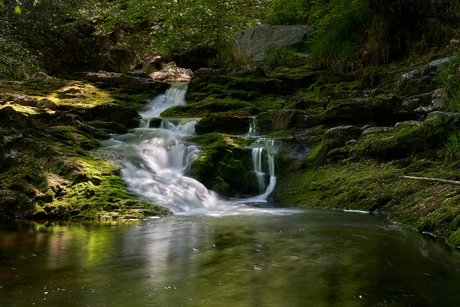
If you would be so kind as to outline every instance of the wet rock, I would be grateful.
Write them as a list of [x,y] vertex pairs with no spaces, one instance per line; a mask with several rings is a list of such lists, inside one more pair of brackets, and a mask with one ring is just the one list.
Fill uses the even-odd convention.
[[372,110],[368,100],[361,99],[357,99],[357,100],[341,103],[330,108],[326,110],[322,122],[325,123],[348,123],[352,124],[365,123],[372,121]]
[[250,63],[262,61],[266,58],[265,50],[268,48],[272,48],[279,49],[285,46],[291,46],[301,41],[306,36],[312,33],[313,29],[306,25],[301,26],[297,25],[287,26],[282,26],[262,25],[249,29],[240,31],[234,34],[232,38],[232,47],[234,58],[237,63]]
[[248,133],[251,124],[253,119],[249,117],[242,117],[219,115],[212,114],[203,118],[196,124],[195,129],[197,133],[207,133],[216,132],[232,134],[243,134]]

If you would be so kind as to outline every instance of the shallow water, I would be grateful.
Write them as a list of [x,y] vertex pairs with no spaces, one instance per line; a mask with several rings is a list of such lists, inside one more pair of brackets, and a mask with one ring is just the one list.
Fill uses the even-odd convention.
[[389,223],[384,217],[365,214],[318,210],[259,209],[248,207],[220,212],[216,209],[207,215],[178,215],[131,224],[65,223],[16,223],[0,226],[0,305],[5,306],[460,306],[460,253],[439,240],[424,236],[410,229]]

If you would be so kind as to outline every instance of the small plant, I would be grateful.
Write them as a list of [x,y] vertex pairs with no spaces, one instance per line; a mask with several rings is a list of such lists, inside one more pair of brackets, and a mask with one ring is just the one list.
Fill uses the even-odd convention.
[[327,24],[323,18],[315,22],[319,28],[316,32],[316,35],[311,42],[309,49],[312,58],[318,67],[324,67],[329,66],[333,63],[338,63],[338,66],[342,66],[346,68],[347,62],[351,62],[355,48],[364,42],[365,38],[365,33],[364,28],[371,16],[370,11],[357,4],[352,10],[344,8],[343,12],[337,9],[343,7],[344,3],[339,6],[334,7],[328,15],[330,20]]
[[448,140],[445,144],[446,150],[445,161],[448,163],[453,163],[456,161],[460,160],[460,132],[455,132],[450,135]]
[[207,62],[208,67],[216,68],[229,67],[233,64],[234,60],[233,56],[233,52],[231,46],[227,46],[226,48],[220,49],[219,53],[213,58],[208,59]]
[[447,66],[441,74],[440,79],[441,83],[444,84],[447,107],[454,111],[460,111],[460,54],[458,54],[452,57],[451,57],[447,64]]
[[271,66],[272,67],[279,65],[285,65],[291,62],[295,59],[295,50],[296,49],[287,47],[279,49],[271,47],[270,47],[265,50],[267,64]]

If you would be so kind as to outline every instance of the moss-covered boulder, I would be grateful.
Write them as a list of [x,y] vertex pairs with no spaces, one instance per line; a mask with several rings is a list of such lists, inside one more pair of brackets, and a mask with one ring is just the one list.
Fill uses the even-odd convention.
[[211,114],[201,119],[195,126],[195,131],[200,134],[207,133],[216,132],[239,135],[244,134],[248,132],[251,124],[253,122],[253,118],[249,117],[241,117]]
[[219,194],[225,197],[250,196],[258,194],[258,189],[256,175],[252,169],[251,150],[245,147],[254,141],[253,140],[239,137],[232,137],[226,134],[212,133],[207,135],[190,138],[190,141],[199,144],[202,151],[201,155],[196,159],[192,161],[190,166],[186,172],[187,175],[192,177],[204,184],[207,188],[215,191]]
[[364,124],[372,121],[372,110],[370,104],[368,100],[360,99],[355,100],[337,104],[327,109],[324,115],[322,122],[325,123],[337,123],[360,124]]
[[277,111],[272,111],[259,114],[256,118],[256,123],[257,131],[261,133],[278,131],[285,130],[293,126],[296,118],[297,112],[294,110],[275,110]]

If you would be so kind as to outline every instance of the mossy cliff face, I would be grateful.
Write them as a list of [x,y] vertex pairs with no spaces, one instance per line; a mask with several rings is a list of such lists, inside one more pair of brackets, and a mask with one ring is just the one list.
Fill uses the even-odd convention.
[[[91,151],[100,145],[98,138],[107,138],[109,133],[126,132],[127,127],[137,123],[138,112],[134,109],[114,104],[106,104],[114,101],[108,91],[99,89],[92,85],[56,79],[32,79],[25,82],[10,83],[4,82],[2,86],[2,104],[0,113],[0,219],[22,218],[43,219],[102,219],[107,220],[130,219],[138,219],[148,215],[162,215],[167,213],[164,209],[140,200],[127,190],[125,183],[119,176],[118,167],[111,162],[91,157]],[[58,111],[21,105],[14,100],[15,95],[32,93],[34,98],[51,98],[60,106]],[[57,98],[61,88],[72,88],[77,85],[78,91],[91,88],[91,94],[96,97],[94,102],[88,96],[82,99],[65,97]],[[137,97],[132,97],[132,101],[137,100],[146,102],[145,93],[139,93]],[[43,86],[44,82],[49,82],[49,86]]]

